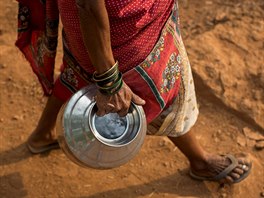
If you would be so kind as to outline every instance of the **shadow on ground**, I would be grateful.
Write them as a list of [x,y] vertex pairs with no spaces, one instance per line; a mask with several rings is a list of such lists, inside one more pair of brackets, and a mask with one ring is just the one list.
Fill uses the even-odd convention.
[[162,194],[168,194],[174,197],[186,196],[189,197],[195,196],[196,197],[212,197],[211,193],[204,182],[200,182],[190,179],[187,175],[187,169],[182,173],[178,172],[178,173],[161,178],[157,180],[139,185],[130,186],[126,188],[120,188],[103,192],[99,192],[95,194],[86,196],[81,196],[77,198],[100,198],[104,197],[113,198],[124,198],[122,197],[131,198],[137,198],[143,196],[149,195],[149,197],[157,197]]
[[[22,161],[26,160],[34,156],[34,154],[30,153],[26,145],[26,143],[23,143],[19,145],[18,146],[2,152],[0,154],[0,166],[8,165],[16,163]],[[48,152],[42,152],[44,153],[40,154],[40,157],[47,157],[50,153],[50,151],[46,151]]]
[[[14,172],[16,173],[13,173],[0,177],[0,193],[1,197],[7,197],[20,198],[25,197],[27,196],[27,192],[24,188],[24,185],[22,180],[22,176],[18,172]],[[13,190],[10,190],[11,188]],[[7,190],[8,188],[9,190]]]

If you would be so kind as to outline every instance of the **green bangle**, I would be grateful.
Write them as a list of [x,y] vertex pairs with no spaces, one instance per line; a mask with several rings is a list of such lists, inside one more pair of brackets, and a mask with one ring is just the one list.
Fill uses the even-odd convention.
[[108,85],[104,86],[99,86],[101,85],[97,83],[97,85],[99,88],[100,89],[106,90],[110,90],[115,88],[118,87],[122,80],[122,75],[123,74],[119,73],[118,77],[115,82],[114,80],[112,84],[107,86]]
[[99,89],[100,92],[105,95],[114,95],[115,94],[122,88],[123,84],[123,79],[118,86],[114,89],[109,90],[105,90]]

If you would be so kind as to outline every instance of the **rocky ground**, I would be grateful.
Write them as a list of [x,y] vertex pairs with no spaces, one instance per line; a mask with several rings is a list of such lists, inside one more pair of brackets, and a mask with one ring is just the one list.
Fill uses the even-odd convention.
[[[67,159],[60,149],[41,155],[31,155],[25,145],[25,141],[35,126],[45,102],[39,85],[28,64],[14,45],[16,34],[16,1],[0,2],[1,11],[0,16],[0,149],[0,197],[16,198],[23,197],[37,198],[42,197],[62,197],[95,198],[108,197],[112,198],[161,197],[208,197],[237,198],[244,197],[253,198],[264,197],[264,153],[263,149],[264,139],[263,133],[264,125],[264,70],[263,66],[264,48],[264,0],[235,0],[225,1],[215,0],[209,1],[179,0],[182,22],[182,33],[193,69],[200,108],[200,116],[197,123],[193,129],[201,143],[207,150],[216,153],[230,153],[246,152],[250,154],[254,163],[252,173],[248,179],[239,184],[231,186],[224,186],[211,182],[201,182],[190,179],[188,175],[188,162],[166,137],[154,137],[148,136],[139,154],[126,165],[112,170],[101,171],[81,168]],[[61,57],[61,50],[59,49],[58,64]]]

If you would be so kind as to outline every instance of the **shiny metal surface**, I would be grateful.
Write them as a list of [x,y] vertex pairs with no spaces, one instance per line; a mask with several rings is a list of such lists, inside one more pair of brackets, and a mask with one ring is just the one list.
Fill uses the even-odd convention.
[[60,146],[67,156],[74,162],[82,166],[100,169],[104,169],[116,167],[126,163],[137,154],[143,144],[146,133],[146,118],[142,107],[132,104],[126,117],[120,117],[115,113],[111,113],[101,117],[95,115],[97,108],[93,96],[95,95],[96,89],[93,85],[82,89],[72,96],[68,103],[63,106],[58,116],[56,129]]

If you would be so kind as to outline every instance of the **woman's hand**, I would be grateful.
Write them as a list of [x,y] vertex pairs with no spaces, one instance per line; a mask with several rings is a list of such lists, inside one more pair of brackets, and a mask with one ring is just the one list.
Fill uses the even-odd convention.
[[135,103],[137,105],[144,105],[145,101],[131,91],[131,89],[127,86],[125,82],[123,82],[123,86],[122,87],[116,94],[112,95],[105,95],[98,91],[95,97],[96,103],[98,110],[96,114],[99,116],[104,116],[105,114],[112,113],[118,113],[118,115],[122,117],[125,116],[128,112],[131,102]]
[[[105,1],[97,0],[92,1],[82,0],[76,0],[77,4],[80,21],[80,25],[84,43],[89,55],[91,62],[95,69],[98,74],[102,74],[111,68],[116,62],[113,56],[111,45],[110,32],[110,28],[108,14],[105,5]],[[134,94],[128,86],[124,82],[123,85],[117,93],[113,95],[105,95],[98,91],[96,95],[96,101],[98,109],[97,114],[98,116],[102,116],[108,113],[112,113],[116,112],[121,116],[125,116],[127,113],[131,103],[131,101],[138,105],[144,105],[145,101],[138,96]]]

